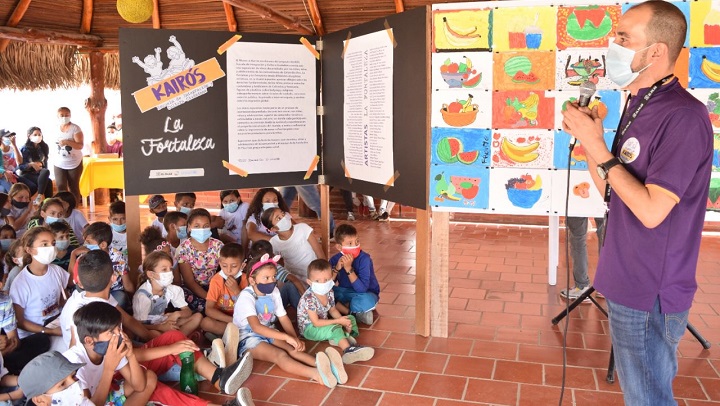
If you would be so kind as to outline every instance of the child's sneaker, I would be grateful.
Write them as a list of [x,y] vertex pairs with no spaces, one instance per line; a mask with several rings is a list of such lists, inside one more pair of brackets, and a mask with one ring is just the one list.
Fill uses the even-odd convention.
[[384,212],[379,216],[378,221],[386,222],[389,221],[389,214],[388,212]]
[[342,357],[342,361],[346,364],[350,364],[361,361],[367,361],[371,359],[374,355],[374,349],[370,347],[356,346],[351,346],[344,350]]
[[347,215],[347,221],[355,221],[355,218],[353,213],[352,212],[348,212]]
[[249,389],[245,387],[239,389],[236,395],[236,398],[225,402],[222,406],[254,406],[254,403],[252,399],[252,395]]
[[220,376],[219,379],[219,386],[222,391],[227,394],[232,394],[236,393],[251,374],[253,366],[253,360],[252,355],[246,351],[242,358],[238,361],[219,371]]
[[[565,289],[561,290],[559,294],[562,298],[572,301],[577,299],[589,289],[589,286],[582,288],[574,287],[569,290]],[[590,299],[586,297],[582,303],[589,303]]]
[[372,310],[354,314],[355,317],[358,322],[368,325],[372,325],[374,318]]
[[225,356],[225,347],[221,339],[217,338],[212,341],[211,348],[209,352],[206,357],[208,360],[216,366],[221,368],[225,368],[227,366]]
[[237,360],[237,356],[239,345],[239,328],[232,323],[228,323],[222,338],[223,343],[225,347],[225,361],[228,365],[232,364]]
[[343,365],[344,361],[339,352],[332,347],[328,347],[325,351],[330,361],[331,370],[336,379],[338,384],[344,384],[348,381],[348,377]]
[[[351,336],[347,336],[346,338],[351,346],[358,344],[355,338]],[[332,340],[328,340],[329,345],[333,346],[337,346],[339,345],[338,341],[331,339]]]
[[332,371],[331,361],[326,353],[322,352],[318,352],[316,355],[316,365],[322,384],[329,388],[334,388],[337,384],[337,380],[334,375]]

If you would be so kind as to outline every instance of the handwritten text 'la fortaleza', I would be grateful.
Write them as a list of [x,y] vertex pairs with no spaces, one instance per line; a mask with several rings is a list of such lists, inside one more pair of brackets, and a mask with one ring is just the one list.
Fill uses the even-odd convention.
[[[142,139],[141,141],[142,145],[141,149],[144,156],[151,156],[155,151],[159,154],[165,152],[185,152],[202,151],[215,148],[214,139],[206,137],[196,138],[190,133],[185,141],[177,138],[171,139],[158,138]],[[167,117],[165,123],[163,133],[178,133],[183,127],[180,119],[175,119],[170,129],[171,118]]]

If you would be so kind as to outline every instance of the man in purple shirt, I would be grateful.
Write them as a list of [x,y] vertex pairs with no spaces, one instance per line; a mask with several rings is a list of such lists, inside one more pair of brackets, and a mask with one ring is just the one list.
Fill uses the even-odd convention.
[[605,242],[601,251],[594,287],[606,297],[610,315],[610,329],[620,381],[626,405],[674,405],[672,381],[677,371],[676,349],[687,325],[687,316],[697,287],[695,275],[710,179],[713,135],[706,108],[685,90],[672,75],[677,57],[683,45],[687,26],[684,16],[673,4],[662,1],[649,1],[632,7],[620,18],[615,41],[610,45],[607,57],[608,76],[618,85],[630,91],[631,98],[618,130],[616,146],[609,151],[603,139],[603,128],[596,109],[569,107],[564,114],[563,128],[581,141],[587,153],[588,165],[596,187],[604,196],[608,184],[610,200]]

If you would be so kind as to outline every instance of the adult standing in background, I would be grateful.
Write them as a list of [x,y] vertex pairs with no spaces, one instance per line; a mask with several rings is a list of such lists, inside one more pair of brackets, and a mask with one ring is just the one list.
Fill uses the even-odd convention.
[[19,173],[19,181],[25,184],[30,188],[31,196],[37,192],[38,194],[35,200],[35,205],[40,205],[40,202],[46,197],[53,196],[53,188],[48,167],[49,146],[45,143],[41,129],[38,127],[30,127],[27,132],[27,138],[26,142],[21,149],[21,162],[18,167]]
[[683,47],[687,26],[683,13],[670,2],[654,0],[634,5],[619,20],[615,41],[610,44],[606,59],[608,77],[619,86],[628,89],[631,95],[611,150],[605,145],[603,125],[597,110],[570,104],[564,112],[563,128],[582,143],[587,153],[588,166],[595,185],[609,203],[605,237],[593,286],[605,296],[608,305],[610,331],[619,378],[626,405],[677,405],[673,395],[672,382],[678,370],[677,352],[678,344],[687,327],[688,313],[697,289],[696,272],[711,172],[713,144],[713,132],[706,107],[685,90],[673,75],[676,61]]
[[71,122],[71,111],[66,107],[60,107],[57,113],[60,133],[57,137],[56,142],[55,154],[52,160],[54,167],[54,175],[57,183],[58,191],[70,191],[75,197],[78,202],[83,201],[79,191],[79,182],[83,169],[83,156],[82,152],[83,144],[83,134],[79,126]]

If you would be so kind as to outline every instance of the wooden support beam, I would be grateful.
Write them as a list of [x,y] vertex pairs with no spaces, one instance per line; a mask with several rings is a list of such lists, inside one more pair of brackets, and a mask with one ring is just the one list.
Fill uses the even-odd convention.
[[430,211],[417,209],[416,214],[416,266],[415,270],[416,274],[415,289],[415,333],[426,337],[430,335],[430,307],[431,303],[430,284],[431,275],[432,275],[430,260],[431,250],[431,225]]
[[[141,231],[141,220],[140,201],[139,196],[133,196],[125,195],[126,210],[126,233],[129,235],[140,235]],[[127,240],[128,258],[128,262],[131,276],[137,276],[137,270],[142,262],[142,250],[140,242],[137,238],[131,238]],[[143,211],[142,215],[146,215],[146,211]]]
[[396,11],[396,13],[400,13],[405,11],[403,0],[394,0]]
[[319,8],[316,0],[308,0],[308,5],[312,22],[315,28],[316,34],[321,36],[326,34],[323,24]]
[[320,190],[321,204],[320,209],[322,213],[320,226],[321,226],[322,249],[327,258],[330,258],[329,251],[330,243],[329,245],[330,231],[330,192],[329,185],[319,185]]
[[86,34],[90,33],[92,24],[93,12],[93,6],[94,8],[93,0],[83,0],[83,5],[81,23],[81,28],[80,30],[81,34]]
[[301,23],[299,19],[285,14],[276,10],[257,0],[221,0],[224,2],[232,5],[235,7],[255,13],[261,17],[261,18],[270,20],[280,24],[290,30],[294,30],[302,34],[309,35],[313,35],[314,33],[312,29]]
[[159,4],[159,0],[153,0],[153,1],[152,24],[154,29],[159,29],[161,28],[160,15]]
[[85,34],[80,34],[37,29],[33,28],[17,28],[5,26],[0,26],[0,38],[25,42],[75,46],[96,47],[101,46],[103,42],[102,38],[98,36]]
[[432,221],[431,234],[432,236],[430,269],[433,269],[429,276],[430,292],[430,335],[433,337],[440,337],[444,338],[448,337],[449,284],[449,213],[445,212],[432,212]]
[[231,32],[237,32],[237,22],[233,7],[231,4],[223,2],[223,5],[228,25],[228,30]]
[[[6,25],[10,27],[16,27],[17,25],[22,19],[29,6],[31,0],[20,0],[7,22]],[[0,39],[0,52],[3,52],[7,47],[10,41],[9,39]]]
[[90,66],[90,74],[91,94],[89,98],[85,100],[85,107],[91,119],[93,142],[93,153],[100,153],[105,152],[107,145],[105,134],[105,126],[104,122],[107,105],[107,101],[104,96],[105,80],[105,68],[104,57],[102,53],[96,51],[89,54]]

